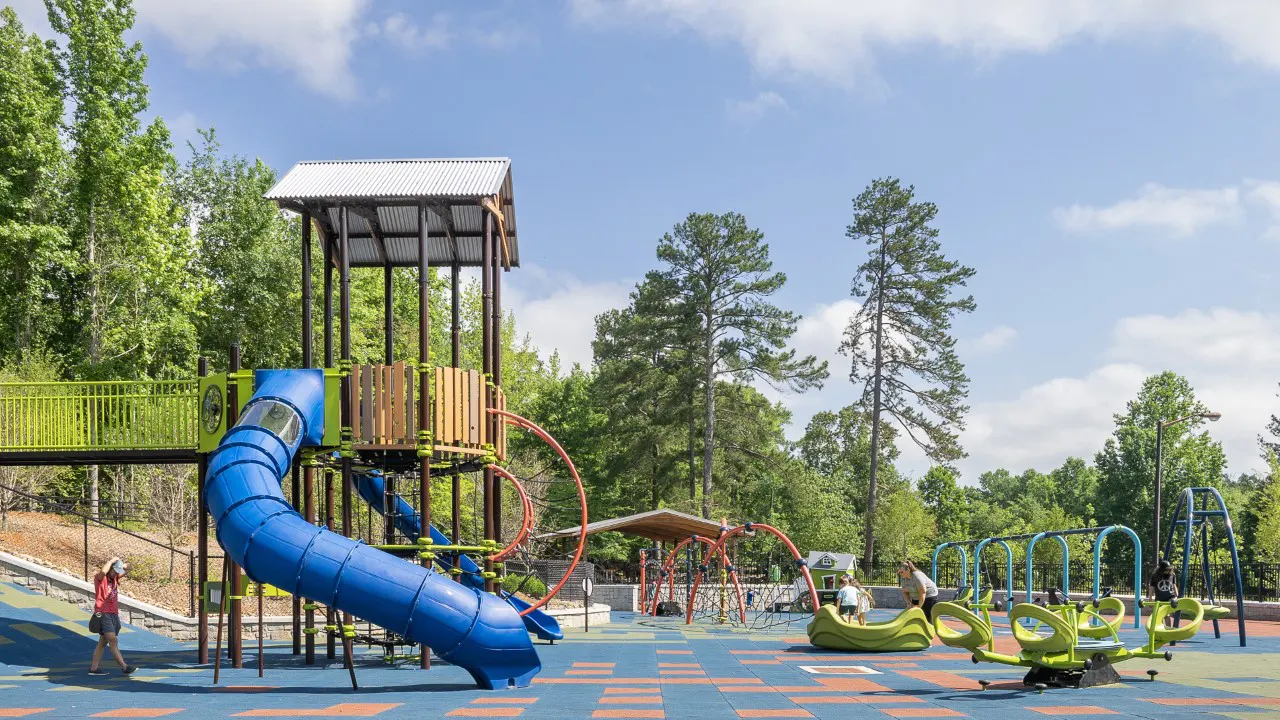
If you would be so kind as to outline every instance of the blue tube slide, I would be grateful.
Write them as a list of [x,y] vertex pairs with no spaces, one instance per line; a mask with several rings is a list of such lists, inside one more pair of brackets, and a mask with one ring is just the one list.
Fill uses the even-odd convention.
[[[378,513],[386,515],[385,501],[386,495],[384,477],[380,471],[375,470],[368,472],[358,472],[353,475],[357,491],[364,500]],[[549,641],[562,640],[564,636],[557,619],[541,610],[535,610],[523,616],[525,628],[540,639]],[[420,518],[416,510],[399,495],[394,495],[395,515],[393,520],[399,532],[412,541],[416,541],[420,535]],[[461,581],[483,592],[484,582],[480,569],[470,557],[461,554],[459,564],[463,572]],[[500,596],[519,612],[531,607],[529,603],[503,590]],[[451,540],[432,524],[429,528],[432,543],[436,545],[449,545]],[[449,558],[439,556],[435,562],[447,571],[453,568]]]
[[485,689],[527,686],[542,667],[518,612],[500,599],[307,522],[287,503],[280,484],[301,444],[317,445],[323,432],[323,370],[260,370],[255,373],[256,390],[235,427],[228,431],[210,457],[204,490],[220,546],[253,580],[274,585],[301,597],[312,599],[378,625],[433,649],[440,658],[467,671]]

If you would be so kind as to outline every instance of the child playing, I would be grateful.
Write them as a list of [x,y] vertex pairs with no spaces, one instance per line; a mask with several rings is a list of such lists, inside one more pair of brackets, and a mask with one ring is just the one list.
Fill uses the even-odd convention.
[[837,596],[837,601],[842,617],[846,617],[848,622],[852,622],[856,614],[859,625],[866,625],[865,615],[869,605],[869,599],[866,592],[855,578],[849,574],[844,574],[841,578],[841,587]]
[[[1158,561],[1155,569],[1149,579],[1148,593],[1154,600],[1162,602],[1175,602],[1178,596],[1178,588],[1173,567],[1167,560],[1162,557]],[[1172,614],[1164,618],[1165,627],[1171,626]]]

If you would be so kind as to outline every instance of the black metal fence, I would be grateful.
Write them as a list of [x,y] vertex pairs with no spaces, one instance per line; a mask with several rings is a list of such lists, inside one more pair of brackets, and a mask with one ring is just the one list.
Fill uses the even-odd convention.
[[[0,541],[0,549],[35,558],[42,564],[90,580],[111,557],[120,557],[131,566],[126,578],[129,587],[128,594],[144,601],[193,617],[196,611],[198,577],[194,550],[179,548],[91,517],[72,504],[27,493],[2,484],[0,490],[7,495],[7,519],[9,542]],[[220,560],[210,557],[211,577],[218,577],[221,570]],[[23,511],[41,514],[33,517],[20,516]]]

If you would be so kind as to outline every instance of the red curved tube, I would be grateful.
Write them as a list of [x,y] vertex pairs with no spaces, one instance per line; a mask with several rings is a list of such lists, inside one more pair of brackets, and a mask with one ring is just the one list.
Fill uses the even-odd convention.
[[[785,534],[769,525],[758,523],[750,523],[752,530],[763,530],[773,535],[783,542],[796,561],[802,562],[803,560],[793,543]],[[816,591],[809,569],[806,564],[801,564],[802,573],[809,590],[811,604],[816,611],[818,605]],[[746,532],[746,524],[736,527],[725,533],[718,539],[716,544],[723,550],[724,543],[729,539]],[[693,593],[695,597],[702,578],[702,574],[700,570],[693,587]],[[692,607],[688,607],[686,615],[687,625],[692,623]]]
[[549,433],[531,421],[513,413],[495,408],[489,408],[488,412],[504,418],[509,424],[513,424],[531,432],[553,448],[567,466],[576,484],[580,505],[580,527],[578,540],[571,563],[563,578],[538,601],[519,613],[523,616],[542,607],[564,587],[580,560],[584,550],[586,536],[587,516],[587,504],[584,487],[574,464],[562,447]]
[[492,464],[488,466],[497,474],[511,481],[521,498],[523,513],[522,525],[517,535],[510,544],[491,557],[491,560],[496,562],[501,561],[512,554],[515,550],[527,537],[531,529],[533,520],[533,508],[532,503],[522,483],[513,475],[502,467]]
[[[668,555],[663,567],[669,579],[668,597],[670,601],[675,601],[675,589],[674,562],[680,549],[693,542],[695,538],[687,538],[679,542]],[[704,536],[696,536],[696,540],[710,546],[703,562],[710,562],[719,551],[722,564],[727,564],[723,548],[717,551],[717,543]],[[739,605],[741,619],[745,624],[745,604],[741,586],[735,571],[730,573],[730,578],[734,585]],[[657,610],[656,606],[661,589],[661,580],[659,580],[658,587],[655,593],[655,601],[652,613],[655,617]],[[696,582],[694,592],[690,597],[696,597]]]

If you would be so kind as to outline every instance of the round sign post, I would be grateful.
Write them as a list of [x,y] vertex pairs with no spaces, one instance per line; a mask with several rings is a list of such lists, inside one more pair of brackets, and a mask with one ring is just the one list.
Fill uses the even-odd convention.
[[593,581],[591,577],[584,577],[581,582],[581,588],[584,594],[584,633],[589,631],[589,620],[590,598],[593,591]]

